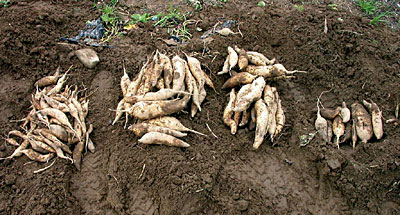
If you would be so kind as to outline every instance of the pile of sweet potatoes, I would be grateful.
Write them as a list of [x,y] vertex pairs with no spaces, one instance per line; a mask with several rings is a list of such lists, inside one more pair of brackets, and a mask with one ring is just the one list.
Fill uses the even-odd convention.
[[74,163],[78,171],[81,165],[82,153],[85,148],[94,153],[95,147],[89,136],[93,130],[92,124],[86,122],[86,118],[89,110],[89,101],[82,90],[78,90],[77,86],[64,86],[67,79],[67,74],[69,70],[63,75],[59,75],[59,69],[57,69],[56,74],[42,78],[35,83],[36,91],[32,96],[32,108],[26,118],[22,119],[23,123],[21,127],[24,131],[14,130],[9,132],[9,137],[5,140],[9,143],[17,147],[13,154],[4,159],[8,159],[20,156],[23,154],[32,160],[40,162],[47,162],[56,155],[62,159],[66,159]]
[[315,125],[317,132],[326,142],[330,143],[334,134],[335,138],[335,142],[339,150],[339,144],[351,141],[354,149],[359,138],[360,142],[366,143],[375,135],[376,139],[378,140],[382,138],[384,133],[383,130],[382,114],[376,102],[363,100],[362,104],[358,103],[353,103],[351,106],[351,110],[347,107],[345,101],[341,106],[334,109],[326,108],[319,109],[319,104],[317,104],[318,110]]
[[[228,47],[228,55],[221,72],[217,73],[220,75],[228,73],[232,76],[223,84],[222,89],[227,89],[232,88],[230,95],[229,101],[224,111],[223,118],[224,123],[230,127],[232,135],[236,133],[238,126],[241,127],[249,124],[249,130],[256,128],[253,146],[256,150],[261,145],[264,139],[265,135],[269,134],[271,143],[283,129],[285,122],[285,115],[277,89],[271,86],[266,82],[287,78],[292,78],[295,73],[304,71],[287,71],[282,64],[275,64],[275,59],[270,60],[261,53],[250,51],[246,51],[235,46],[236,48]],[[238,68],[241,72],[236,72]]]
[[201,105],[205,99],[207,94],[205,87],[207,85],[214,89],[214,85],[208,75],[203,71],[199,60],[195,58],[185,54],[186,60],[177,55],[171,59],[166,55],[156,50],[154,55],[145,63],[134,80],[131,80],[125,70],[120,82],[123,98],[117,105],[116,114],[113,124],[115,124],[125,112],[126,118],[126,125],[129,115],[142,122],[140,122],[129,127],[136,135],[142,137],[138,142],[149,144],[163,144],[172,146],[187,147],[190,145],[176,138],[187,135],[181,131],[193,131],[183,126],[177,119],[169,116],[170,115],[182,111],[190,104],[190,113],[193,118],[199,110],[201,112]]

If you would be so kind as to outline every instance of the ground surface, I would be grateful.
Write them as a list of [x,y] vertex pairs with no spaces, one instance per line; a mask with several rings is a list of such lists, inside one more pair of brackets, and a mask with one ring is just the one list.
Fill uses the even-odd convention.
[[[16,1],[7,8],[0,8],[0,133],[4,135],[20,125],[9,121],[25,117],[30,106],[29,97],[34,90],[33,84],[38,78],[53,73],[59,65],[64,70],[73,65],[69,83],[96,91],[90,100],[89,121],[94,124],[93,140],[97,147],[95,153],[85,155],[81,172],[62,160],[58,160],[52,168],[40,174],[32,174],[33,170],[43,168],[47,164],[32,163],[25,157],[0,162],[0,214],[226,214],[400,214],[400,191],[397,183],[400,179],[400,128],[396,123],[384,124],[385,134],[384,139],[366,144],[358,144],[355,150],[344,144],[340,151],[317,138],[305,147],[299,147],[299,136],[313,131],[316,109],[316,100],[321,91],[332,90],[321,98],[325,106],[334,107],[344,101],[351,103],[370,98],[380,105],[384,119],[393,118],[396,104],[400,98],[400,35],[388,27],[369,25],[369,20],[342,10],[335,11],[325,4],[307,4],[301,13],[295,8],[270,4],[264,8],[256,7],[257,1],[228,1],[222,8],[207,6],[199,13],[195,13],[191,19],[200,20],[197,27],[208,30],[222,17],[239,21],[243,38],[239,35],[229,37],[213,36],[214,41],[204,44],[199,38],[202,33],[193,31],[196,26],[190,26],[195,37],[186,46],[168,47],[159,38],[167,38],[166,32],[146,24],[113,42],[114,48],[95,48],[102,62],[93,69],[87,69],[75,58],[68,54],[79,47],[59,44],[59,37],[75,35],[87,20],[93,20],[99,15],[90,1]],[[208,134],[207,123],[219,138],[190,135],[184,139],[193,147],[182,149],[160,146],[145,146],[138,144],[135,136],[123,128],[123,120],[113,126],[109,125],[114,113],[108,109],[115,108],[122,95],[118,86],[124,60],[132,78],[149,55],[157,48],[172,54],[181,51],[195,54],[206,67],[217,88],[217,94],[209,89],[203,112],[192,119],[185,113],[175,115],[187,126]],[[270,83],[278,88],[286,111],[286,125],[274,148],[267,139],[258,151],[250,150],[254,133],[242,129],[233,137],[221,119],[228,92],[219,90],[227,76],[214,75],[222,68],[227,46],[236,44],[248,50],[259,51],[283,64],[290,70],[306,70],[310,73],[300,75],[295,79]],[[168,8],[166,1],[133,1],[126,2],[139,11],[144,5],[157,11],[157,6]],[[1,143],[0,157],[7,157],[15,147]],[[328,24],[328,34],[323,33],[325,16]]]

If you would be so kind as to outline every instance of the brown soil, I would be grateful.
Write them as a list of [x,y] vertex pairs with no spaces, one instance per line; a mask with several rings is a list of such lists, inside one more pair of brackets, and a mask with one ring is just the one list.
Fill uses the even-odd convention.
[[[400,163],[400,131],[397,123],[384,124],[385,136],[381,141],[373,140],[367,144],[358,144],[354,151],[348,144],[337,150],[335,146],[325,144],[318,137],[305,147],[299,147],[299,136],[313,131],[317,97],[322,91],[332,90],[321,98],[325,106],[333,107],[345,100],[348,104],[370,98],[380,105],[385,120],[393,118],[396,104],[400,102],[400,35],[386,27],[368,25],[370,21],[345,11],[333,11],[326,4],[306,5],[303,13],[291,7],[283,8],[273,4],[263,8],[256,7],[257,1],[229,1],[221,8],[208,6],[191,18],[200,21],[197,26],[208,30],[222,17],[238,21],[243,37],[236,35],[229,37],[213,36],[213,41],[204,45],[199,38],[203,32],[194,32],[195,25],[189,26],[195,37],[185,46],[169,47],[157,38],[167,38],[166,32],[147,24],[119,39],[113,41],[114,48],[95,48],[102,62],[93,69],[86,69],[70,52],[80,47],[59,44],[60,36],[73,36],[89,20],[95,19],[99,14],[92,6],[92,1],[15,1],[7,8],[0,8],[0,132],[3,136],[12,129],[18,129],[19,124],[9,121],[23,118],[28,112],[30,94],[34,91],[33,84],[39,77],[53,73],[58,66],[65,70],[74,64],[68,83],[96,90],[91,99],[88,120],[94,124],[93,140],[97,146],[95,154],[85,154],[81,173],[66,161],[58,159],[53,167],[38,175],[32,172],[49,164],[30,163],[26,157],[0,161],[0,214],[386,214],[400,214]],[[273,148],[267,139],[258,151],[250,150],[255,133],[242,129],[233,137],[221,118],[228,91],[209,91],[202,112],[193,119],[183,113],[175,115],[187,126],[209,135],[206,122],[219,138],[201,136],[190,134],[184,139],[193,146],[186,149],[158,146],[139,145],[135,136],[123,128],[123,119],[115,126],[110,125],[114,113],[108,109],[115,108],[122,95],[119,88],[119,80],[122,74],[122,62],[125,62],[131,76],[135,75],[147,57],[157,48],[172,54],[181,51],[196,53],[219,89],[227,77],[214,75],[221,69],[227,53],[226,46],[236,44],[246,49],[261,52],[283,64],[290,70],[307,70],[309,74],[299,74],[296,79],[270,83],[278,88],[286,111],[287,124]],[[12,153],[14,146],[0,144],[0,158]],[[133,6],[142,7],[144,1],[129,1]],[[328,34],[323,34],[325,16],[328,22]],[[168,1],[157,1],[165,6]]]

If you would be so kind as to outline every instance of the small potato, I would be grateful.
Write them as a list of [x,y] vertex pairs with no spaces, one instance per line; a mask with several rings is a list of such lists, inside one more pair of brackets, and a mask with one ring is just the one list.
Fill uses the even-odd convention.
[[361,140],[364,143],[366,143],[372,138],[373,134],[373,129],[372,124],[371,117],[367,111],[362,105],[358,103],[355,103],[351,105],[351,109],[352,113],[351,114],[354,118],[355,119],[356,131],[357,135]]
[[171,146],[178,147],[187,147],[191,146],[187,143],[170,135],[157,132],[150,132],[142,136],[142,138],[138,140],[139,143],[148,144],[155,144]]
[[258,76],[245,72],[240,72],[228,79],[223,85],[221,89],[225,89],[232,88],[238,86],[252,83],[257,77]]

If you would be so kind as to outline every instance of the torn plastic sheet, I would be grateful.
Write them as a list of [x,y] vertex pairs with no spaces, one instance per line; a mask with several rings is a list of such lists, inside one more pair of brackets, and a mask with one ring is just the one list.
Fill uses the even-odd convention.
[[87,23],[84,30],[79,30],[79,34],[76,36],[72,38],[61,37],[60,39],[71,43],[80,44],[84,44],[89,46],[98,47],[112,47],[107,45],[101,44],[99,42],[103,36],[105,32],[105,29],[103,24],[101,18],[97,19]]

